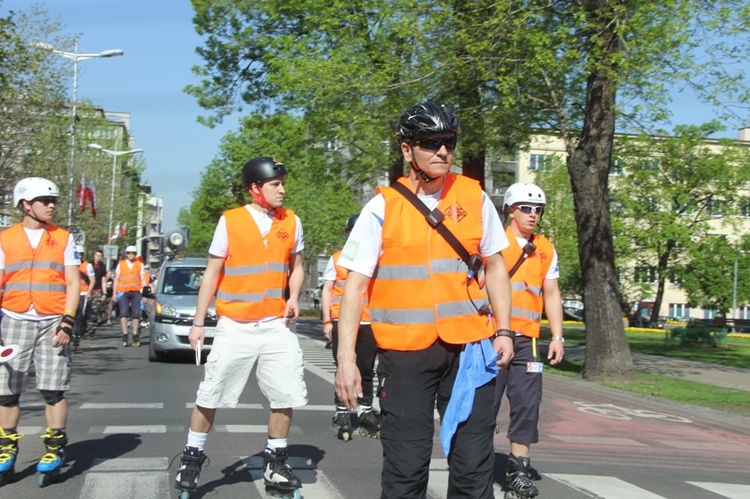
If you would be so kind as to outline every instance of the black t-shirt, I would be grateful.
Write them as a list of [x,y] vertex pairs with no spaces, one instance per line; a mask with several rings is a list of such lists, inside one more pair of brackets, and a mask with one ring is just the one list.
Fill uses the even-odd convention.
[[102,290],[102,281],[107,272],[104,262],[92,263],[94,270],[95,277],[93,286],[91,291],[98,291]]

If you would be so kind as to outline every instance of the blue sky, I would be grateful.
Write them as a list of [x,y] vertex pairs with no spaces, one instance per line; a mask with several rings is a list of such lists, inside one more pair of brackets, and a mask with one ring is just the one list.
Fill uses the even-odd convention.
[[[212,129],[197,123],[196,117],[204,113],[193,98],[182,91],[185,85],[198,82],[190,68],[201,62],[194,49],[202,43],[192,25],[193,10],[189,0],[48,0],[42,3],[31,0],[1,0],[0,12],[27,9],[30,4],[43,4],[52,18],[59,18],[67,35],[80,34],[79,52],[97,53],[109,49],[123,49],[125,56],[108,59],[91,59],[80,63],[78,98],[92,101],[106,110],[131,113],[131,131],[137,141],[135,147],[144,149],[146,169],[142,179],[151,185],[154,193],[164,199],[164,230],[174,227],[180,208],[189,204],[191,191],[198,185],[200,174],[217,154],[221,138],[237,125],[237,117],[229,117],[222,126]],[[698,124],[716,118],[710,109],[698,103],[688,94],[675,95],[674,122]],[[721,135],[736,138],[736,129],[732,127]]]

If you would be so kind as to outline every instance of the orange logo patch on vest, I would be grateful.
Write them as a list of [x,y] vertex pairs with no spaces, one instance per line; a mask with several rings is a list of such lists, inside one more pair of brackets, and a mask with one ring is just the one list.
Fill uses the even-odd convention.
[[276,236],[279,240],[283,242],[287,240],[290,237],[288,233],[283,229],[282,229],[277,232],[276,231]]
[[58,246],[58,241],[53,238],[48,238],[46,243],[48,247],[54,248],[54,247]]
[[550,257],[547,254],[540,250],[537,250],[537,255],[539,259],[542,263],[547,261],[546,260]]
[[444,211],[445,215],[456,223],[460,222],[460,221],[467,216],[467,212],[456,202],[450,206]]

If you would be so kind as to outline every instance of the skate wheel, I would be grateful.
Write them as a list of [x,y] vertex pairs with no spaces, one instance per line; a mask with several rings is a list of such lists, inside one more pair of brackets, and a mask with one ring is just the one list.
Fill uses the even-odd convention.
[[43,473],[38,476],[38,485],[41,489],[41,487],[45,487],[49,482],[46,474]]
[[351,441],[351,434],[348,432],[343,432],[341,436],[341,439],[346,442],[348,442],[350,439]]
[[180,494],[180,499],[189,499],[190,493],[187,491],[182,491]]

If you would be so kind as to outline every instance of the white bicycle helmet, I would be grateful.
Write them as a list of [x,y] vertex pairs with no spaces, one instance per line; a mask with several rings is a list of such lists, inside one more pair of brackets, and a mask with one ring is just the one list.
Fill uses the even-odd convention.
[[530,203],[546,205],[546,198],[544,193],[539,187],[534,184],[526,182],[518,182],[509,186],[505,192],[503,206],[503,211],[507,213],[508,208],[516,204],[525,202]]
[[36,198],[48,196],[59,197],[60,193],[58,187],[52,181],[39,177],[29,177],[21,180],[14,186],[13,197],[14,206],[18,206],[21,200],[31,201]]

